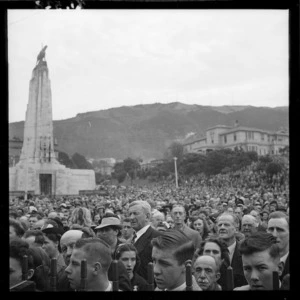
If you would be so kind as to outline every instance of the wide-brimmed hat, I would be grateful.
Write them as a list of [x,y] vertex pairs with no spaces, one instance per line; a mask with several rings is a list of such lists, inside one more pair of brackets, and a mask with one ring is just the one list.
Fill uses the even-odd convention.
[[110,226],[114,226],[120,228],[118,229],[122,229],[122,227],[120,219],[116,217],[106,217],[102,219],[100,225],[99,225],[94,229],[96,230],[106,227]]

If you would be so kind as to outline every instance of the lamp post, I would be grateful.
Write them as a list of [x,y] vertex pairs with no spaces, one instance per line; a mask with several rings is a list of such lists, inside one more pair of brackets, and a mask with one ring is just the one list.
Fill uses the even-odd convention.
[[177,157],[174,157],[175,172],[175,176],[176,186],[176,190],[178,187],[178,180],[177,169],[177,165],[176,160],[177,162]]

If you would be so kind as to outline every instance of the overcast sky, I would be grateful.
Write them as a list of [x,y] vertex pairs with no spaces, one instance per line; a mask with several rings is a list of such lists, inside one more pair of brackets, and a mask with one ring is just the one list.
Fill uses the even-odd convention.
[[117,107],[159,102],[163,103],[180,102],[188,104],[211,105],[216,106],[223,105],[288,106],[288,10],[115,10],[82,10],[8,10],[9,103],[9,122],[25,120],[31,75],[36,63],[36,58],[43,45],[48,45],[46,53],[52,92],[53,120],[59,120],[74,117],[79,113]]

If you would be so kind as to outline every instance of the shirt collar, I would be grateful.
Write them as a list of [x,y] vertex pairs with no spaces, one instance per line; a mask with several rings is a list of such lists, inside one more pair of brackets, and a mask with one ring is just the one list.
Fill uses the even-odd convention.
[[280,261],[284,263],[285,265],[286,261],[286,260],[289,254],[289,250],[285,255],[280,258]]
[[150,224],[145,226],[137,232],[136,233],[136,237],[135,242],[147,231],[150,226]]
[[109,280],[109,284],[108,287],[104,290],[107,291],[112,291],[112,285],[110,281]]
[[234,252],[236,245],[236,241],[230,246],[228,246],[229,254],[230,258],[230,262],[231,264],[232,260]]

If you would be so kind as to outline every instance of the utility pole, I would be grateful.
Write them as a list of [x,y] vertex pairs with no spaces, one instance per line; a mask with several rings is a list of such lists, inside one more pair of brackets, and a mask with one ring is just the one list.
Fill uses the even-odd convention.
[[176,160],[177,162],[177,157],[174,157],[175,172],[175,177],[176,185],[176,189],[178,189],[178,178],[177,169],[177,165]]

